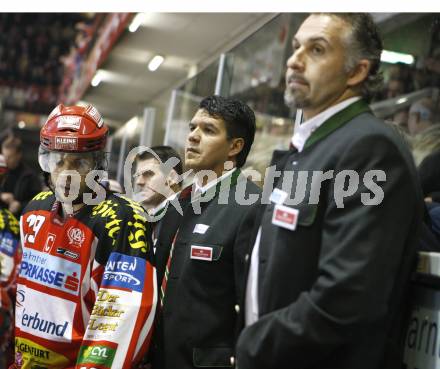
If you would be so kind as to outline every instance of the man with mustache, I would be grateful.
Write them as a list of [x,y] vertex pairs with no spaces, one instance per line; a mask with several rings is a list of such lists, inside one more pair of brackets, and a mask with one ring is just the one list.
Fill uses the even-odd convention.
[[[282,173],[272,194],[270,204],[262,207],[250,244],[253,245],[245,295],[245,327],[237,342],[237,368],[242,369],[268,369],[279,368],[302,369],[361,369],[400,368],[403,358],[400,337],[404,333],[408,279],[415,261],[418,231],[421,219],[422,204],[419,185],[411,155],[396,133],[371,113],[367,103],[380,80],[379,70],[382,42],[370,14],[311,14],[302,24],[293,38],[293,52],[287,62],[285,102],[302,110],[306,120],[296,128],[292,140],[292,150],[274,152],[273,162]],[[292,172],[321,173],[315,180],[301,181],[298,176],[286,176]],[[290,200],[298,187],[305,191],[305,199],[294,205]]]
[[[195,175],[195,183],[181,191],[179,199],[183,214],[170,206],[161,222],[158,236],[156,257],[158,274],[161,285],[161,308],[155,336],[155,351],[153,355],[153,369],[184,369],[204,367],[229,368],[233,360],[237,319],[240,308],[238,304],[243,277],[247,232],[252,228],[256,206],[240,201],[253,196],[256,200],[260,192],[259,188],[242,174],[240,169],[245,163],[253,142],[256,127],[254,113],[249,107],[240,101],[219,96],[211,96],[202,100],[196,113],[189,124],[185,155],[185,169],[192,169]],[[162,253],[167,249],[166,258]]]

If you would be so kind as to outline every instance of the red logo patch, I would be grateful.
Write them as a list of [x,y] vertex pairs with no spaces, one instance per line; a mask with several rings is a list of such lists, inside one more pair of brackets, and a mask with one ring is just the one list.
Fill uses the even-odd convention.
[[193,244],[191,247],[191,259],[203,260],[208,261],[212,261],[213,250],[212,247],[194,246]]
[[290,224],[294,224],[296,220],[296,214],[285,211],[278,209],[276,210],[275,219],[277,220],[284,223]]

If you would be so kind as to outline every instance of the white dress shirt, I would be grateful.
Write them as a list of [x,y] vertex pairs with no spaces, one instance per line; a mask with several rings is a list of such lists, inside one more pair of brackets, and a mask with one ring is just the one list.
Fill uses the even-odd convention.
[[[259,315],[258,296],[258,276],[259,252],[261,233],[261,228],[260,226],[253,249],[251,259],[251,263],[248,276],[245,300],[245,322],[246,326],[253,324],[258,320]],[[332,116],[357,101],[361,99],[361,97],[358,96],[347,99],[340,103],[329,108],[310,119],[295,127],[294,135],[291,140],[292,143],[300,153],[303,149],[307,140],[313,132]]]
[[340,111],[344,109],[353,103],[361,99],[360,95],[348,99],[325,110],[314,117],[300,124],[295,125],[294,134],[291,140],[293,146],[297,148],[300,153],[302,151],[306,142],[313,132],[318,128],[328,119]]
[[199,184],[197,180],[196,180],[194,184],[195,186],[194,190],[196,195],[197,194],[203,194],[211,188],[215,186],[224,179],[231,175],[232,175],[237,168],[233,168],[225,173],[221,176],[216,179],[209,182],[206,185],[202,186]]

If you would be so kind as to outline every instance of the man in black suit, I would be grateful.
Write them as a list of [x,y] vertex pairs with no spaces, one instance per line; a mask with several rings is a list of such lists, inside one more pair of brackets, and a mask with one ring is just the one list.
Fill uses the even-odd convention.
[[252,230],[260,189],[242,174],[240,168],[244,165],[254,139],[255,129],[255,116],[250,108],[238,100],[216,96],[211,96],[202,100],[196,113],[190,122],[185,154],[185,166],[195,172],[194,184],[182,190],[179,199],[184,214],[179,213],[175,207],[170,206],[160,224],[157,242],[156,261],[161,292],[160,298],[162,306],[154,339],[153,369],[181,369],[205,367],[228,368],[233,366],[233,353],[237,332],[236,327],[239,310],[238,300],[242,293],[240,289],[244,275],[245,258],[248,233]]
[[379,69],[382,42],[371,17],[365,14],[313,14],[305,20],[293,38],[293,53],[287,62],[285,102],[303,110],[305,121],[296,128],[292,141],[293,150],[274,153],[273,162],[282,173],[272,193],[269,204],[262,208],[250,244],[253,245],[244,299],[246,328],[242,331],[237,343],[237,368],[242,369],[366,369],[399,368],[402,362],[400,338],[404,325],[408,278],[414,265],[422,207],[419,185],[410,153],[395,132],[372,114],[367,103],[380,78]]

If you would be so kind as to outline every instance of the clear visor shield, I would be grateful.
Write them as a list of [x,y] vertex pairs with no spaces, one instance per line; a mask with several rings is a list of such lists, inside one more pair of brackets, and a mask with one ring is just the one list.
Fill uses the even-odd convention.
[[83,175],[94,169],[96,161],[93,153],[71,153],[47,151],[40,148],[39,155],[39,164],[43,171],[50,173],[60,173],[63,171],[76,171],[78,174]]
[[[107,175],[106,171],[94,169],[98,166],[99,158],[99,153],[75,153],[53,152],[45,150],[40,148],[39,155],[39,163],[41,167],[45,172],[50,173],[51,180],[57,199],[64,203],[78,203],[80,202],[93,205],[101,201],[105,198],[105,190],[97,185],[101,180],[106,179]],[[96,194],[84,194],[84,192],[92,192]]]

